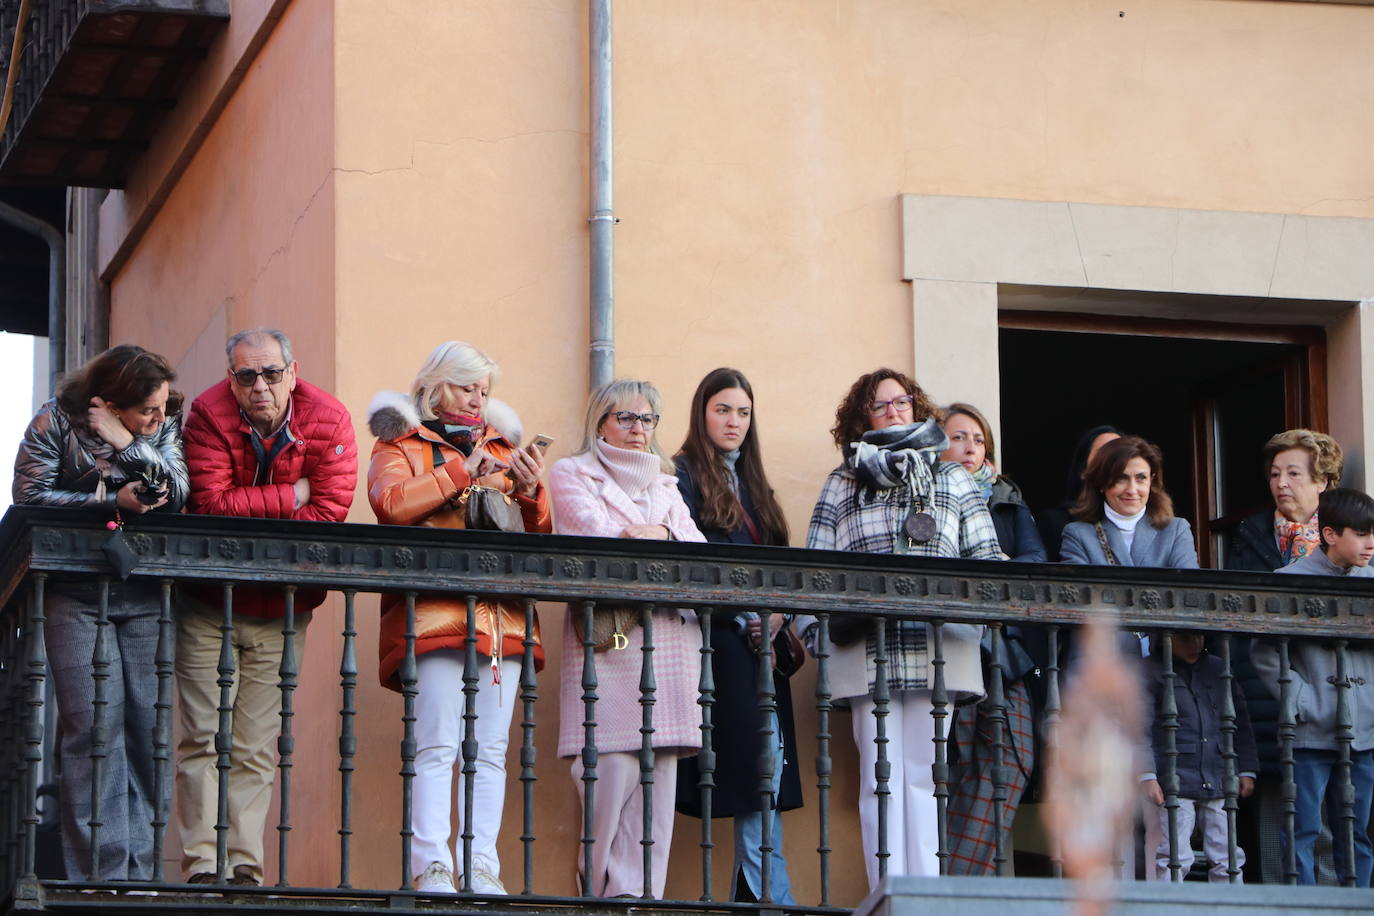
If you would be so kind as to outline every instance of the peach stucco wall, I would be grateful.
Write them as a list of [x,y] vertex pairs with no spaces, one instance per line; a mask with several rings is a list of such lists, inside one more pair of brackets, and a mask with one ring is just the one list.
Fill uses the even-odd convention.
[[[111,341],[135,341],[165,353],[178,368],[180,383],[190,397],[224,375],[224,338],[235,329],[262,324],[277,324],[291,335],[302,376],[327,388],[335,387],[335,285],[332,56],[331,0],[294,0],[254,60],[249,71],[148,228],[111,279]],[[307,675],[295,722],[297,754],[293,792],[296,827],[291,879],[297,883],[338,883],[317,860],[338,858],[335,849],[305,840],[315,831],[314,811],[337,821],[337,689]],[[318,613],[322,623],[312,628],[303,670],[317,675],[338,670],[340,638],[333,621],[338,609],[330,605]],[[275,861],[276,830],[268,830],[269,859]],[[179,863],[169,856],[168,875],[180,873]],[[122,212],[118,191],[106,205]]]
[[[715,365],[737,365],[753,378],[768,469],[801,544],[811,504],[836,455],[826,433],[838,398],[855,375],[884,363],[915,372],[911,291],[902,279],[899,194],[935,194],[1337,216],[1374,217],[1374,122],[1351,113],[1374,110],[1374,11],[1358,6],[1230,0],[1165,0],[1108,6],[1091,0],[849,0],[637,0],[615,4],[617,369],[655,379],[666,397],[662,442],[677,446],[694,383]],[[377,389],[405,387],[424,354],[441,339],[464,338],[487,350],[505,369],[495,391],[522,412],[528,430],[556,435],[555,458],[576,443],[587,378],[586,3],[580,2],[296,0],[112,285],[115,338],[148,340],[181,360],[246,324],[275,321],[296,337],[304,376],[333,388],[353,412],[366,454],[365,407]],[[357,811],[355,884],[395,885],[399,699],[364,681],[365,740]],[[332,610],[313,628],[308,683],[298,700],[315,741],[309,785],[319,806],[300,809],[314,847],[293,878],[300,883],[332,884],[332,735],[337,641]],[[537,891],[570,893],[578,827],[571,784],[553,752],[554,705],[541,706]],[[834,809],[836,903],[862,897],[852,804],[855,769],[843,714],[834,725],[839,770]],[[801,899],[816,899],[814,788],[804,810],[788,816],[788,850]],[[697,897],[696,821],[679,822],[669,896]],[[518,887],[519,785],[513,779],[502,848],[508,886]],[[947,348],[967,351],[970,377],[997,371],[990,341],[951,339]],[[718,837],[717,882],[724,889],[729,839]],[[542,679],[550,699],[560,670],[555,649]],[[374,630],[364,623],[360,658],[375,657]],[[800,707],[813,688],[809,670],[795,684]],[[545,632],[559,633],[561,613],[544,608]],[[371,520],[361,484],[353,519]],[[814,716],[799,709],[799,732],[814,734]],[[938,400],[959,399],[962,388],[932,391]]]

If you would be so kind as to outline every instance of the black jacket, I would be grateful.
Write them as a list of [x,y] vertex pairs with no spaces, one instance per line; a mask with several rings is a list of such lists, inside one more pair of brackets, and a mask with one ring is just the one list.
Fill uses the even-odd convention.
[[[715,754],[714,789],[712,797],[712,817],[733,816],[760,809],[759,781],[757,774],[760,749],[759,733],[762,719],[756,701],[758,657],[737,624],[736,617],[728,608],[719,608],[712,614],[711,637],[715,704],[712,708],[712,746]],[[775,669],[773,678],[778,718],[783,732],[784,764],[777,805],[782,811],[802,807],[802,796],[789,679]],[[676,810],[695,817],[701,817],[700,758],[695,756],[679,761]],[[702,496],[682,458],[677,459],[678,487],[695,521],[699,516]],[[733,530],[700,528],[709,543],[753,544],[746,525]],[[753,512],[752,500],[742,483],[740,498],[746,512]],[[788,637],[783,630],[775,641],[775,652]]]
[[1266,509],[1245,518],[1237,527],[1231,538],[1226,557],[1226,569],[1261,572],[1271,572],[1286,565],[1278,548],[1274,524],[1275,513],[1273,509]]
[[[1262,773],[1271,775],[1279,773],[1278,725],[1279,704],[1260,677],[1250,658],[1251,640],[1242,636],[1231,639],[1231,657],[1233,673],[1247,700]],[[1285,564],[1278,548],[1274,527],[1274,511],[1271,507],[1244,518],[1232,534],[1226,556],[1225,569],[1271,573]],[[1208,640],[1209,652],[1219,653],[1219,637],[1213,636]]]
[[[1223,756],[1222,709],[1225,685],[1222,675],[1223,665],[1219,658],[1204,653],[1193,665],[1174,657],[1174,694],[1178,712],[1176,737],[1178,793],[1183,799],[1223,798],[1225,766]],[[1166,729],[1161,709],[1165,681],[1162,665],[1156,657],[1147,665],[1150,741],[1143,758],[1148,766],[1153,761],[1155,775],[1162,781],[1165,763]],[[1235,709],[1234,749],[1237,755],[1236,773],[1259,773],[1256,746],[1245,699],[1238,683],[1232,682],[1232,693]]]
[[1045,547],[1038,532],[1035,520],[1025,503],[1018,486],[1005,477],[999,477],[993,486],[988,505],[996,530],[1001,551],[1011,560],[1018,562],[1045,562],[1047,557]]

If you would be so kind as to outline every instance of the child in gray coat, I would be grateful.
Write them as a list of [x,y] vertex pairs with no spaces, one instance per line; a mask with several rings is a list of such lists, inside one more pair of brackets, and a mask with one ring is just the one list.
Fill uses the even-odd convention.
[[[1299,884],[1316,884],[1312,849],[1321,830],[1323,806],[1336,837],[1334,851],[1338,876],[1348,874],[1352,867],[1341,831],[1340,789],[1332,783],[1340,755],[1337,739],[1338,690],[1346,689],[1352,727],[1350,753],[1354,800],[1354,873],[1357,887],[1370,887],[1374,856],[1368,831],[1371,803],[1374,798],[1374,647],[1367,643],[1349,643],[1346,649],[1346,684],[1336,685],[1337,651],[1332,641],[1295,641],[1289,651],[1297,720],[1293,749],[1296,790],[1295,851]],[[1302,558],[1275,572],[1287,574],[1350,577],[1374,577],[1370,562],[1374,554],[1374,498],[1353,489],[1337,488],[1322,492],[1317,513],[1322,551]],[[1252,646],[1252,659],[1261,677],[1275,696],[1279,697],[1279,655],[1276,643],[1256,639]],[[1283,834],[1284,847],[1295,840]]]

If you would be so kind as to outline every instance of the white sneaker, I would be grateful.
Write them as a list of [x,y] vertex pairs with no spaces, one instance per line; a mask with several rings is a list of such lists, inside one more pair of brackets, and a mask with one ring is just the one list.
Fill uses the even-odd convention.
[[508,894],[497,874],[499,867],[484,858],[475,857],[473,861],[473,870],[471,876],[472,892],[478,894],[504,896]]
[[416,891],[420,893],[441,894],[456,894],[456,890],[451,869],[437,861],[430,863],[423,873],[415,877],[413,882]]

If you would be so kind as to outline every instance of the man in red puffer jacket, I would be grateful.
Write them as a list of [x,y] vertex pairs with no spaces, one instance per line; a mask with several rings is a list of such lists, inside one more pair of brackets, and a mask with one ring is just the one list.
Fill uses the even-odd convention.
[[[219,819],[216,732],[219,722],[222,590],[214,586],[182,588],[178,616],[176,672],[182,734],[177,756],[177,816],[184,847],[183,864],[189,883],[262,884],[264,835],[274,774],[273,748],[280,731],[279,669],[285,646],[282,619],[286,604],[282,588],[234,587],[232,644],[235,676],[227,819],[227,858],[224,875],[218,874],[215,824]],[[229,376],[200,395],[192,405],[184,430],[186,460],[192,483],[188,509],[196,514],[343,522],[353,499],[357,474],[357,453],[351,417],[342,404],[328,393],[299,379],[289,340],[280,330],[257,328],[235,334],[228,340]],[[323,590],[299,590],[294,601],[295,630],[290,649],[299,667],[311,610],[324,601]]]

